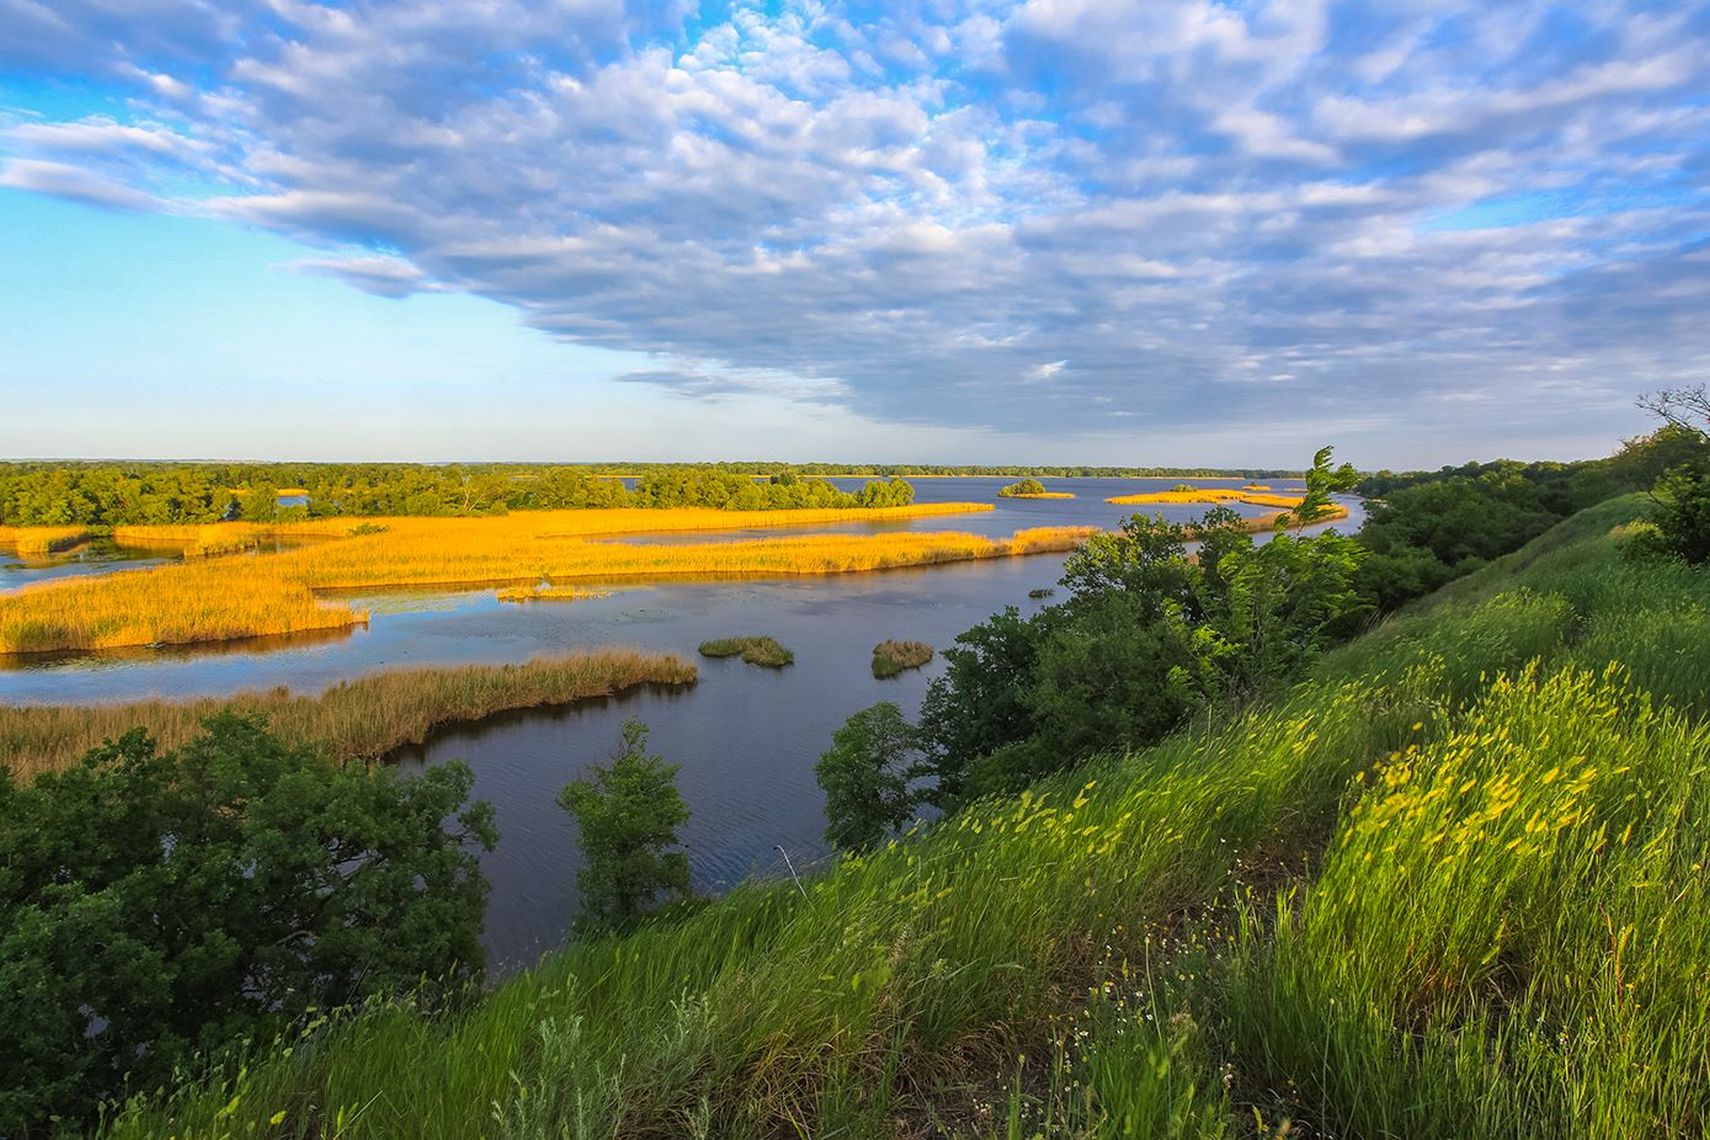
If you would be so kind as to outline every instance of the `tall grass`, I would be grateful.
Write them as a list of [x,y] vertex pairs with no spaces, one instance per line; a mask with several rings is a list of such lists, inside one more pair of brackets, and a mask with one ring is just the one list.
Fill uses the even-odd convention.
[[[905,532],[864,535],[805,535],[762,540],[653,545],[589,541],[609,527],[639,527],[638,516],[648,516],[655,529],[697,528],[711,515],[729,522],[735,511],[590,511],[514,514],[490,519],[399,519],[353,527],[342,538],[252,557],[207,559],[77,580],[37,584],[6,594],[0,612],[0,654],[202,642],[348,627],[368,621],[366,613],[318,596],[321,592],[532,584],[548,578],[556,584],[622,579],[750,577],[858,572],[1072,549],[1091,528],[1040,528],[1018,531],[1007,541],[954,532]],[[888,508],[869,512],[754,512],[764,516],[885,514],[914,508]],[[274,529],[282,535],[298,533],[293,524]],[[582,529],[572,535],[559,532],[568,524]]]
[[696,666],[675,656],[622,649],[608,649],[505,665],[394,669],[341,683],[315,695],[294,695],[284,687],[225,698],[91,706],[0,706],[0,760],[20,779],[71,765],[91,748],[134,727],[143,726],[168,750],[194,737],[205,719],[224,709],[265,714],[272,729],[288,741],[317,744],[338,761],[372,760],[406,744],[421,743],[436,727],[480,719],[500,711],[558,705],[620,692],[645,684],[688,685],[696,681]]
[[88,528],[79,526],[24,527],[0,526],[0,550],[9,550],[22,557],[41,557],[69,549],[90,540],[94,535]]
[[1691,701],[1677,709],[1652,701],[1629,669],[1597,658],[1628,651],[1616,634],[1635,612],[1710,597],[1705,579],[1666,567],[1626,567],[1596,531],[1532,561],[1464,602],[1407,616],[1320,662],[1314,677],[1269,704],[1204,724],[1149,750],[1100,759],[1010,800],[981,802],[925,832],[837,866],[805,885],[751,883],[687,917],[628,937],[578,943],[507,982],[466,1014],[431,1021],[400,1005],[349,1016],[203,1084],[135,1103],[113,1134],[349,1136],[890,1135],[1271,1137],[1290,1116],[1321,1134],[1348,1136],[1701,1135],[1707,1119],[1710,925],[1703,873],[1710,837],[1710,737],[1700,723],[1708,694],[1688,688],[1710,657],[1710,640],[1651,660],[1646,684]]

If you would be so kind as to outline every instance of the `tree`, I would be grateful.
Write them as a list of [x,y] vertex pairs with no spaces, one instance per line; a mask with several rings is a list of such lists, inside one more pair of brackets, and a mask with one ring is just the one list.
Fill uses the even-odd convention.
[[1694,565],[1710,561],[1710,390],[1701,384],[1694,388],[1665,389],[1639,399],[1638,405],[1665,420],[1666,427],[1657,435],[1666,437],[1677,455],[1683,456],[1660,476],[1652,491],[1653,507],[1650,520],[1656,531],[1637,540],[1637,549],[1679,558]]
[[816,777],[826,796],[827,842],[843,850],[860,851],[871,849],[909,821],[920,799],[911,790],[911,782],[921,771],[916,733],[893,702],[885,701],[852,715],[834,735],[832,746],[816,764]]
[[626,930],[655,908],[661,896],[682,898],[689,894],[690,873],[687,855],[681,850],[676,829],[691,816],[675,783],[678,768],[647,752],[648,726],[631,717],[622,726],[619,750],[608,765],[593,765],[588,776],[565,785],[558,802],[576,818],[585,866],[577,876],[583,904],[578,924],[587,931]]
[[481,927],[487,887],[472,848],[496,843],[490,804],[467,804],[473,775],[461,762],[406,776],[393,769],[339,768],[313,749],[285,745],[267,732],[261,719],[225,714],[207,720],[203,736],[164,756],[140,728],[90,752],[79,766],[16,788],[0,770],[0,1135],[23,1135],[53,1115],[84,1122],[130,1088],[155,1088],[178,1067],[244,1039],[265,1040],[318,1009],[348,1006],[378,995],[411,991],[430,1002],[479,981],[482,973]]
[[1326,445],[1315,454],[1312,467],[1305,475],[1306,491],[1300,504],[1276,518],[1276,529],[1280,531],[1291,528],[1297,531],[1328,516],[1332,507],[1331,495],[1351,491],[1359,481],[1358,472],[1347,462],[1337,467],[1331,467],[1333,448]]

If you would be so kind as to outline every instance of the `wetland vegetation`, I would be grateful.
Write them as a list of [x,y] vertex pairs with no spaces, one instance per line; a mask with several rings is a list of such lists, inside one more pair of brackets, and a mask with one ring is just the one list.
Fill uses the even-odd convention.
[[420,743],[438,727],[477,721],[502,711],[556,706],[623,692],[642,685],[687,686],[696,682],[696,665],[674,656],[608,648],[497,666],[424,667],[391,669],[339,684],[315,695],[298,695],[283,687],[225,698],[86,706],[48,705],[0,706],[0,756],[13,776],[24,779],[71,766],[92,748],[139,726],[169,752],[191,741],[207,719],[223,711],[262,717],[285,744],[317,747],[336,763],[377,760],[405,745]]
[[794,664],[794,653],[770,636],[742,636],[703,641],[697,649],[702,656],[716,659],[739,657],[748,664],[771,668],[780,668]]
[[871,668],[874,677],[883,679],[897,676],[907,669],[917,669],[927,664],[934,656],[934,647],[924,642],[904,640],[887,640],[874,647]]

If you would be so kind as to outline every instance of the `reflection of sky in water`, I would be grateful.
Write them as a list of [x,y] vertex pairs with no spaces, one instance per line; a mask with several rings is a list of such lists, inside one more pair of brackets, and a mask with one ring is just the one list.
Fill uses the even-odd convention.
[[[780,671],[700,658],[702,681],[691,692],[645,693],[571,709],[517,714],[441,734],[411,762],[467,757],[477,774],[476,794],[496,803],[503,842],[483,863],[491,881],[487,941],[496,962],[522,960],[561,937],[575,908],[576,849],[568,818],[554,802],[558,789],[591,762],[609,757],[624,717],[639,716],[651,726],[653,749],[682,768],[679,781],[694,816],[684,830],[699,887],[724,888],[751,872],[777,873],[775,843],[800,860],[823,855],[821,801],[812,766],[846,716],[879,700],[894,700],[912,717],[941,660],[887,682],[870,677],[871,647],[885,638],[920,639],[940,647],[1007,604],[1031,612],[1047,602],[1028,599],[1028,590],[1056,584],[1064,555],[1037,556],[874,573],[718,582],[625,586],[608,597],[569,602],[499,603],[491,590],[349,597],[374,615],[368,629],[282,643],[274,640],[197,649],[75,656],[0,672],[0,701],[69,703],[230,692],[286,685],[308,693],[349,677],[389,667],[507,662],[610,644],[693,654],[702,639],[768,633],[796,652],[796,665]],[[1104,496],[1133,490],[1138,480],[1045,480],[1077,489],[1078,500],[1005,501],[991,514],[919,521],[937,529],[968,529],[967,520],[989,519],[994,535],[1033,525],[1112,525],[1138,508],[1104,505]],[[921,501],[988,500],[1004,480],[943,479],[917,482]],[[1204,509],[1167,507],[1164,514],[1185,520]]]

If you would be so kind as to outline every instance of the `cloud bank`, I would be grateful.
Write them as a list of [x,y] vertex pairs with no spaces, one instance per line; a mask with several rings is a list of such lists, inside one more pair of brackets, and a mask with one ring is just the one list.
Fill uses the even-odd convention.
[[627,378],[707,401],[739,394],[848,409],[872,420],[1032,433],[1280,432],[1303,440],[1398,433],[1509,445],[1587,433],[1646,388],[1710,377],[1710,7],[1616,2],[1478,4],[1039,0],[906,6],[817,3],[714,9],[615,0],[205,3],[200,0],[0,0],[0,68],[125,92],[130,116],[0,123],[1,184],[115,208],[194,211],[283,233],[325,251],[298,264],[387,297],[448,288],[499,300],[555,338],[653,353],[660,365]]

